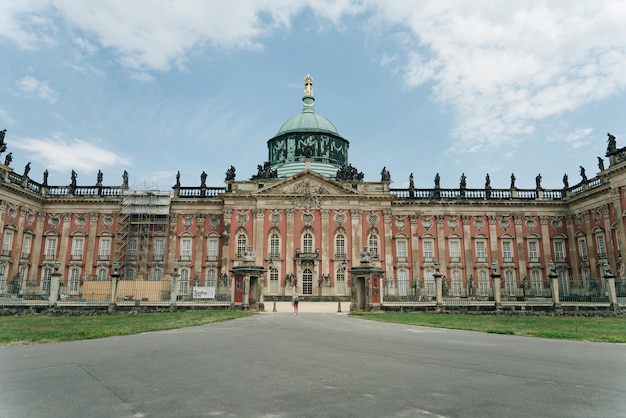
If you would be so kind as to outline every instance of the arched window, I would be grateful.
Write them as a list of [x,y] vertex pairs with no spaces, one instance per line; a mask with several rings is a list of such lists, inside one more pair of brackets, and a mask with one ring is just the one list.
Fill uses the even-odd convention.
[[307,231],[303,234],[302,241],[302,252],[307,253],[312,253],[314,252],[313,248],[314,246],[312,233]]
[[242,233],[237,234],[236,249],[236,257],[243,257],[247,249],[247,238],[246,234]]
[[280,236],[276,233],[272,233],[270,236],[270,250],[269,257],[272,258],[279,258],[280,256]]
[[343,233],[338,233],[335,238],[335,257],[338,258],[345,258],[346,256],[346,252],[345,247],[346,243],[345,236]]
[[312,295],[313,291],[312,292],[313,280],[313,274],[311,270],[306,268],[303,272],[302,289],[302,294],[307,295]]
[[370,234],[368,240],[368,249],[373,256],[374,257],[378,257],[379,255],[379,245],[378,236],[375,234]]

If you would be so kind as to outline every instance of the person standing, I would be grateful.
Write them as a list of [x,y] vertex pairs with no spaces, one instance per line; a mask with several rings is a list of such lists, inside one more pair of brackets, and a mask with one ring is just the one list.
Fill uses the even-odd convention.
[[294,294],[292,297],[292,304],[294,311],[294,312],[297,316],[298,312],[299,298],[297,294]]

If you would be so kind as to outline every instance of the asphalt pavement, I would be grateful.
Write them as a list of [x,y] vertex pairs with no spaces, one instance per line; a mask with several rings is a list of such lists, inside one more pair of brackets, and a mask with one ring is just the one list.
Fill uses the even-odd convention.
[[364,321],[334,312],[320,313],[306,312],[302,303],[300,313],[271,311],[248,318],[183,329],[104,339],[41,345],[0,347],[0,417],[317,417],[626,417],[626,345],[562,341],[438,329]]

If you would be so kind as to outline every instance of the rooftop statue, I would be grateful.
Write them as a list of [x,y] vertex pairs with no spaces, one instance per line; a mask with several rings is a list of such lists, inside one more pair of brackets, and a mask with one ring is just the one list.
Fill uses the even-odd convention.
[[600,156],[597,157],[598,161],[598,166],[600,171],[604,171],[605,170],[604,161]]
[[460,187],[461,189],[465,189],[466,187],[466,177],[464,173],[463,173],[460,179]]
[[617,148],[616,141],[616,137],[610,133],[607,133],[608,139],[607,154],[608,154],[616,150]]
[[414,177],[412,172],[409,177],[409,187],[410,189],[414,189]]
[[565,189],[569,188],[568,174],[564,174],[563,179],[563,184]]
[[48,186],[48,178],[49,174],[47,169],[46,169],[43,174],[43,181],[42,185],[46,187]]
[[200,177],[201,179],[201,187],[206,187],[206,183],[207,175],[205,171],[203,171]]
[[381,180],[382,182],[386,182],[391,181],[391,178],[390,173],[386,168],[384,166],[381,172]]
[[438,189],[440,188],[440,176],[437,172],[434,180],[435,188]]
[[312,87],[313,79],[311,75],[307,75],[304,80],[305,81],[304,92],[304,96],[308,96],[313,97],[313,89]]
[[128,173],[125,169],[122,176],[123,178],[123,183],[122,187],[126,189],[128,188]]
[[226,171],[226,175],[225,180],[228,181],[234,181],[236,176],[236,172],[235,167],[231,165],[229,169]]
[[513,172],[511,175],[511,181],[510,188],[513,189],[515,188],[515,184],[516,178]]
[[31,162],[28,162],[25,167],[23,177],[28,177],[28,175],[30,171]]
[[587,182],[588,180],[586,175],[585,168],[582,166],[580,166],[580,174],[582,181],[583,182]]
[[542,188],[541,186],[541,182],[542,178],[541,174],[538,174],[536,177],[536,189],[538,190]]
[[489,174],[487,172],[485,180],[485,188],[487,189],[491,187],[490,178]]
[[9,166],[12,161],[13,157],[11,152],[9,152],[5,158],[4,166]]
[[101,186],[103,181],[103,174],[101,170],[98,170],[97,177],[97,181],[96,185]]

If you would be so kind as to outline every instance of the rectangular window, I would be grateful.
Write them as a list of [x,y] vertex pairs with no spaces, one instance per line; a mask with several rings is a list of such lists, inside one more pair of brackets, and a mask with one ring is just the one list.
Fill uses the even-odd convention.
[[607,257],[604,235],[600,234],[599,234],[597,235],[596,236],[597,247],[598,257],[601,259],[606,259]]
[[558,271],[559,277],[559,291],[562,296],[569,296],[569,283],[568,274],[566,269],[562,269]]
[[432,297],[436,296],[436,285],[434,276],[434,272],[431,270],[426,270],[424,280],[426,296]]
[[0,264],[0,294],[8,293],[8,292],[5,286],[6,286],[6,270],[7,272],[6,264]]
[[340,268],[337,270],[336,277],[336,294],[339,295],[344,295],[345,293],[345,273],[344,269]]
[[162,270],[159,268],[154,268],[152,272],[152,280],[156,281],[160,281],[162,278]]
[[585,238],[579,238],[578,240],[579,254],[581,261],[587,261],[588,257],[587,254],[587,250]]
[[408,272],[405,270],[399,270],[398,273],[398,278],[399,296],[407,296],[408,294]]
[[206,286],[211,288],[215,288],[217,283],[217,271],[214,269],[208,269],[207,272]]
[[108,273],[107,269],[103,268],[97,270],[97,280],[100,281],[106,281],[108,278]]
[[378,237],[377,235],[372,234],[369,236],[368,243],[368,248],[369,252],[374,256],[372,257],[377,257],[379,256]]
[[510,241],[503,241],[502,243],[502,247],[503,261],[506,262],[513,262],[512,242]]
[[191,260],[191,243],[192,245],[191,239],[186,238],[181,240],[181,246],[180,259],[184,261],[187,261]]
[[302,242],[303,246],[302,251],[305,253],[313,253],[313,237],[311,233],[307,232],[303,234],[303,240]]
[[562,241],[555,241],[554,244],[554,248],[555,252],[556,262],[565,262],[565,249],[564,242]]
[[433,248],[433,241],[428,240],[430,241],[423,241],[422,245],[424,261],[430,262],[433,261],[434,257]]
[[70,276],[68,293],[71,295],[76,295],[79,293],[80,275],[80,270],[76,268],[72,268],[70,272]]
[[460,242],[457,240],[451,240],[450,242],[449,240],[450,261],[453,262],[460,262]]
[[530,262],[539,262],[538,243],[535,241],[529,241],[528,244],[529,256]]
[[461,271],[459,270],[453,270],[452,273],[451,283],[452,291],[452,296],[459,297],[462,295],[462,286]]
[[479,270],[479,281],[478,279],[479,292],[480,296],[488,296],[489,294],[490,288],[490,284],[488,274],[486,270]]
[[2,255],[5,256],[9,256],[11,255],[13,236],[13,232],[11,231],[5,231],[4,239],[3,242]]
[[32,236],[30,235],[25,235],[24,238],[22,249],[22,253],[21,257],[27,260],[30,256],[31,250]]
[[153,258],[154,261],[163,261],[164,259],[164,247],[165,241],[162,239],[155,239],[154,241]]
[[531,277],[533,293],[534,296],[541,297],[543,294],[543,285],[541,275],[539,270],[532,270],[531,273]]
[[56,237],[54,238],[47,238],[46,241],[45,251],[44,258],[47,260],[54,260],[56,257],[56,245],[57,241]]
[[52,269],[50,268],[45,268],[43,271],[43,276],[41,282],[41,287],[42,293],[47,294],[49,294],[50,290],[51,281]]
[[188,269],[182,269],[181,271],[180,269],[179,286],[179,294],[178,296],[182,298],[183,297],[187,295],[189,287],[189,281],[190,273]]
[[108,238],[100,238],[99,256],[98,254],[98,256],[100,260],[109,260],[110,257],[111,239],[107,237]]
[[218,240],[213,238],[212,238],[207,241],[207,251],[208,261],[217,261],[218,257]]
[[137,241],[134,239],[130,239],[127,244],[127,258],[130,260],[134,260],[136,259],[137,251]]
[[476,247],[476,258],[477,262],[485,262],[487,261],[486,252],[486,242],[484,241],[476,241],[475,245]]
[[406,262],[407,260],[407,244],[406,240],[399,240],[397,241],[396,242],[396,248],[398,261],[402,261]]
[[512,270],[509,270],[505,271],[505,281],[506,291],[508,296],[515,296],[516,294],[516,282],[514,274]]
[[73,240],[72,259],[75,260],[81,260],[83,255],[84,239],[82,238],[74,238]]

